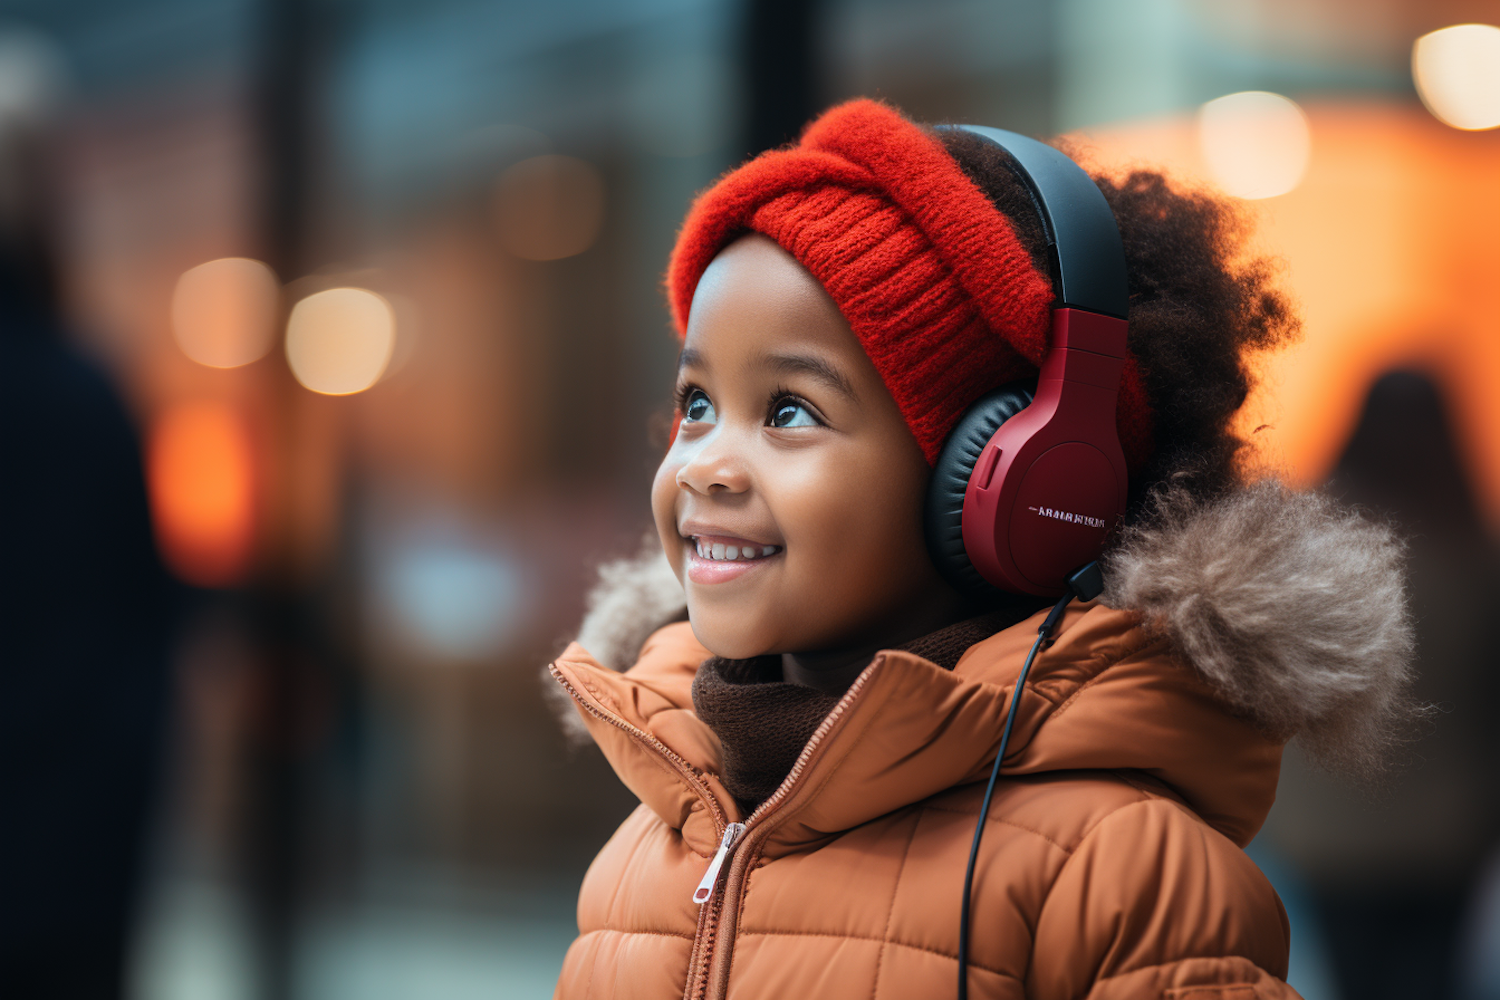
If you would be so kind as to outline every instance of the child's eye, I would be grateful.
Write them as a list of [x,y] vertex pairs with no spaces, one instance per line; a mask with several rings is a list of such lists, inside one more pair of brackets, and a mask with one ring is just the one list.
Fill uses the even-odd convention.
[[784,399],[774,404],[770,423],[772,427],[781,428],[819,426],[818,420],[810,413],[805,405],[794,399]]
[[716,423],[716,412],[712,403],[702,390],[694,389],[689,394],[682,408],[684,422],[712,424]]

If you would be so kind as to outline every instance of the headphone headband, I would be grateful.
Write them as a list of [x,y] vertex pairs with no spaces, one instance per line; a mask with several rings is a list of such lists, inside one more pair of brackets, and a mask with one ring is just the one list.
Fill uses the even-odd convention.
[[983,126],[947,125],[938,128],[968,132],[997,146],[1010,155],[1039,212],[1050,253],[1057,267],[1058,307],[1076,308],[1124,319],[1128,314],[1128,284],[1122,242],[1111,209],[1091,177],[1069,157],[1048,145],[1015,132]]

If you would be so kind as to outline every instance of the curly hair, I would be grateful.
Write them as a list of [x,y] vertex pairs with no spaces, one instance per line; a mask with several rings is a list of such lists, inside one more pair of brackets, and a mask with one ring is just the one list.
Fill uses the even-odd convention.
[[[1154,418],[1155,454],[1131,485],[1133,512],[1152,489],[1166,483],[1203,499],[1217,494],[1241,480],[1240,458],[1248,443],[1235,432],[1232,422],[1254,383],[1246,355],[1283,345],[1295,338],[1301,327],[1287,297],[1273,286],[1276,264],[1267,258],[1241,259],[1253,225],[1246,211],[1231,201],[1205,192],[1175,190],[1161,173],[1136,169],[1120,180],[1092,174],[1115,215],[1125,251],[1130,297],[1128,346],[1141,367]],[[1042,222],[1007,153],[967,131],[943,130],[934,134],[965,172],[1012,223],[1041,273],[1051,274]]]

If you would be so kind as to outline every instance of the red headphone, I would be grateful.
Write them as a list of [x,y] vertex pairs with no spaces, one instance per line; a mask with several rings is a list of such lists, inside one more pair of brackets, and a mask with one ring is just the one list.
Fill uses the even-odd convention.
[[1123,247],[1110,206],[1087,173],[1059,150],[1016,133],[978,126],[945,126],[975,134],[1009,153],[1008,165],[1031,194],[1045,231],[1057,298],[1053,309],[1050,345],[1033,392],[1026,383],[1011,383],[982,396],[960,419],[944,443],[930,483],[924,518],[929,551],[941,573],[962,591],[981,594],[1001,591],[1055,597],[1064,593],[1068,576],[1100,556],[1107,536],[1125,510],[1128,486],[1127,469],[1116,426],[1116,402],[1126,355],[1128,288]]

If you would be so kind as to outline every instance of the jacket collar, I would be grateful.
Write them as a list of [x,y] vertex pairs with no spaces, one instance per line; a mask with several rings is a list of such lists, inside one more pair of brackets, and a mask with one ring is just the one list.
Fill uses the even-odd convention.
[[[1180,665],[1161,641],[1148,638],[1131,614],[1087,604],[1067,612],[1053,645],[1039,655],[1022,695],[1004,772],[1015,775],[1078,769],[1134,769],[1147,772],[1174,788],[1204,819],[1241,845],[1254,836],[1272,803],[1279,767],[1281,742],[1227,711],[1198,675]],[[774,825],[765,843],[771,856],[826,839],[883,814],[988,775],[1010,694],[1042,617],[1041,613],[971,647],[951,673],[909,652],[879,652],[817,732],[783,785],[749,820]],[[583,719],[621,779],[695,850],[710,853],[725,822],[746,820],[718,779],[720,760],[717,738],[692,712],[691,681],[698,664],[709,655],[684,622],[661,630],[648,642],[636,667],[622,675],[604,668],[575,643],[553,664],[553,672],[578,702]]]

